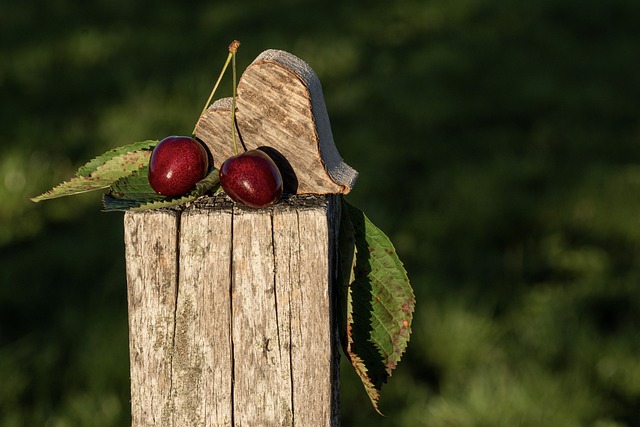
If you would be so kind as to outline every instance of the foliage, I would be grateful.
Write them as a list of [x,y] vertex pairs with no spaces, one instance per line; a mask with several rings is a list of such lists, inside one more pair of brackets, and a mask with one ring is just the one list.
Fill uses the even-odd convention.
[[158,141],[145,141],[113,149],[91,160],[79,168],[74,177],[56,186],[52,189],[30,200],[35,202],[107,188],[119,180],[142,168],[148,164],[152,149]]
[[210,191],[215,191],[219,182],[219,175],[218,170],[212,169],[205,178],[199,181],[191,191],[183,196],[175,198],[167,197],[157,194],[152,188],[148,179],[148,165],[151,151],[158,141],[143,141],[112,149],[94,158],[78,169],[75,176],[69,180],[57,185],[50,190],[38,196],[30,199],[35,202],[63,197],[108,188],[108,192],[103,197],[104,211],[137,211],[183,205],[194,200]]
[[407,347],[411,332],[411,323],[416,303],[414,294],[405,270],[391,242],[386,235],[369,220],[363,212],[342,198],[339,237],[339,302],[342,310],[339,319],[342,345],[348,358],[362,382],[376,411],[381,413],[379,408],[380,390],[396,368]]
[[640,150],[638,126],[640,90],[634,59],[640,40],[640,3],[626,0],[597,1],[411,0],[356,2],[321,1],[163,2],[47,2],[3,2],[0,18],[0,94],[0,135],[0,425],[87,425],[120,426],[129,424],[126,300],[121,216],[95,212],[96,198],[90,194],[35,206],[27,199],[68,177],[87,157],[134,141],[190,131],[225,55],[212,48],[213,40],[243,40],[239,69],[266,48],[286,49],[308,61],[321,79],[337,147],[344,159],[361,173],[350,199],[388,233],[409,272],[419,304],[414,317],[412,342],[385,390],[382,419],[371,409],[358,376],[342,369],[342,423],[346,426],[541,426],[556,425],[635,426],[640,418],[640,368],[637,332],[640,326],[640,267],[637,254],[640,241]]
[[122,178],[115,182],[112,186],[109,193],[103,197],[105,211],[113,211],[117,210],[124,211],[138,211],[184,205],[195,200],[199,197],[209,192],[215,192],[219,187],[219,171],[216,169],[212,169],[205,178],[196,183],[195,188],[188,193],[180,197],[171,198],[160,196],[152,189],[148,179],[148,166],[144,166],[130,175]]

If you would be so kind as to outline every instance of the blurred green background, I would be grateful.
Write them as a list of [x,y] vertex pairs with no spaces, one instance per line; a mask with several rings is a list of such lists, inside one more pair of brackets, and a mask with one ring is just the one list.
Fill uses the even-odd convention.
[[[139,140],[189,133],[225,58],[229,41],[240,39],[239,66],[242,70],[260,52],[271,47],[287,50],[306,60],[320,76],[337,146],[345,160],[362,174],[349,199],[390,236],[406,265],[418,298],[411,343],[402,363],[382,393],[382,418],[375,413],[354,373],[343,368],[342,417],[344,426],[640,426],[640,3],[636,0],[432,0],[312,1],[290,0],[216,2],[206,1],[44,0],[0,2],[0,426],[125,426],[129,424],[128,351],[122,214],[101,213],[99,193],[35,204],[27,200],[72,175],[78,165],[108,149]],[[220,97],[231,93],[228,78]]]

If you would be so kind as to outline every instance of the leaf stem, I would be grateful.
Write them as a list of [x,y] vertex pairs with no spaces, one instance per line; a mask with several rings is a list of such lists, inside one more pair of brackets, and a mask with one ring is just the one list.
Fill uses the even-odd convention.
[[[208,99],[205,104],[199,117],[202,116],[209,106],[217,89],[228,66],[232,58],[235,53],[235,51],[239,45],[239,42],[233,41],[229,48],[229,53],[224,64],[219,76],[210,94]],[[192,135],[195,136],[197,126],[197,122],[192,132]],[[234,50],[232,52],[232,45],[237,44]]]

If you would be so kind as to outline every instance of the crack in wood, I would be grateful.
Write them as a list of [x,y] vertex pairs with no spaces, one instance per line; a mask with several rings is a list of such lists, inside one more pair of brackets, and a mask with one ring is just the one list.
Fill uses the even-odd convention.
[[230,414],[231,426],[235,426],[235,364],[234,335],[233,331],[234,327],[233,304],[234,280],[235,280],[234,271],[234,252],[233,248],[234,244],[234,227],[235,209],[231,208],[230,240],[229,269],[229,330],[231,359],[230,360],[231,389],[230,402]]
[[[180,239],[181,221],[181,214],[177,212],[175,223],[175,240],[176,244],[175,251],[175,278],[174,289],[175,295],[173,303],[173,328],[171,340],[171,350],[169,354],[169,396],[170,400],[174,394],[174,371],[173,367],[174,357],[176,350],[176,338],[178,322],[177,323],[180,279],[180,249],[181,243]],[[172,423],[175,424],[175,411],[171,407],[172,419]]]

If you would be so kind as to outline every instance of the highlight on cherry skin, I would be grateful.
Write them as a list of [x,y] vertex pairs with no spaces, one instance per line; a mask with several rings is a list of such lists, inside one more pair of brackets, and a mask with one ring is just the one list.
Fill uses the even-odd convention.
[[191,136],[170,136],[160,141],[153,149],[149,163],[148,178],[151,186],[155,192],[161,195],[171,197],[184,195],[194,188],[196,183],[205,177],[209,168],[209,156],[203,145]]
[[255,208],[266,207],[272,205],[280,199],[283,191],[283,182],[281,174],[275,162],[265,153],[257,148],[229,158],[223,163],[220,169],[220,185],[231,199],[244,205]]

